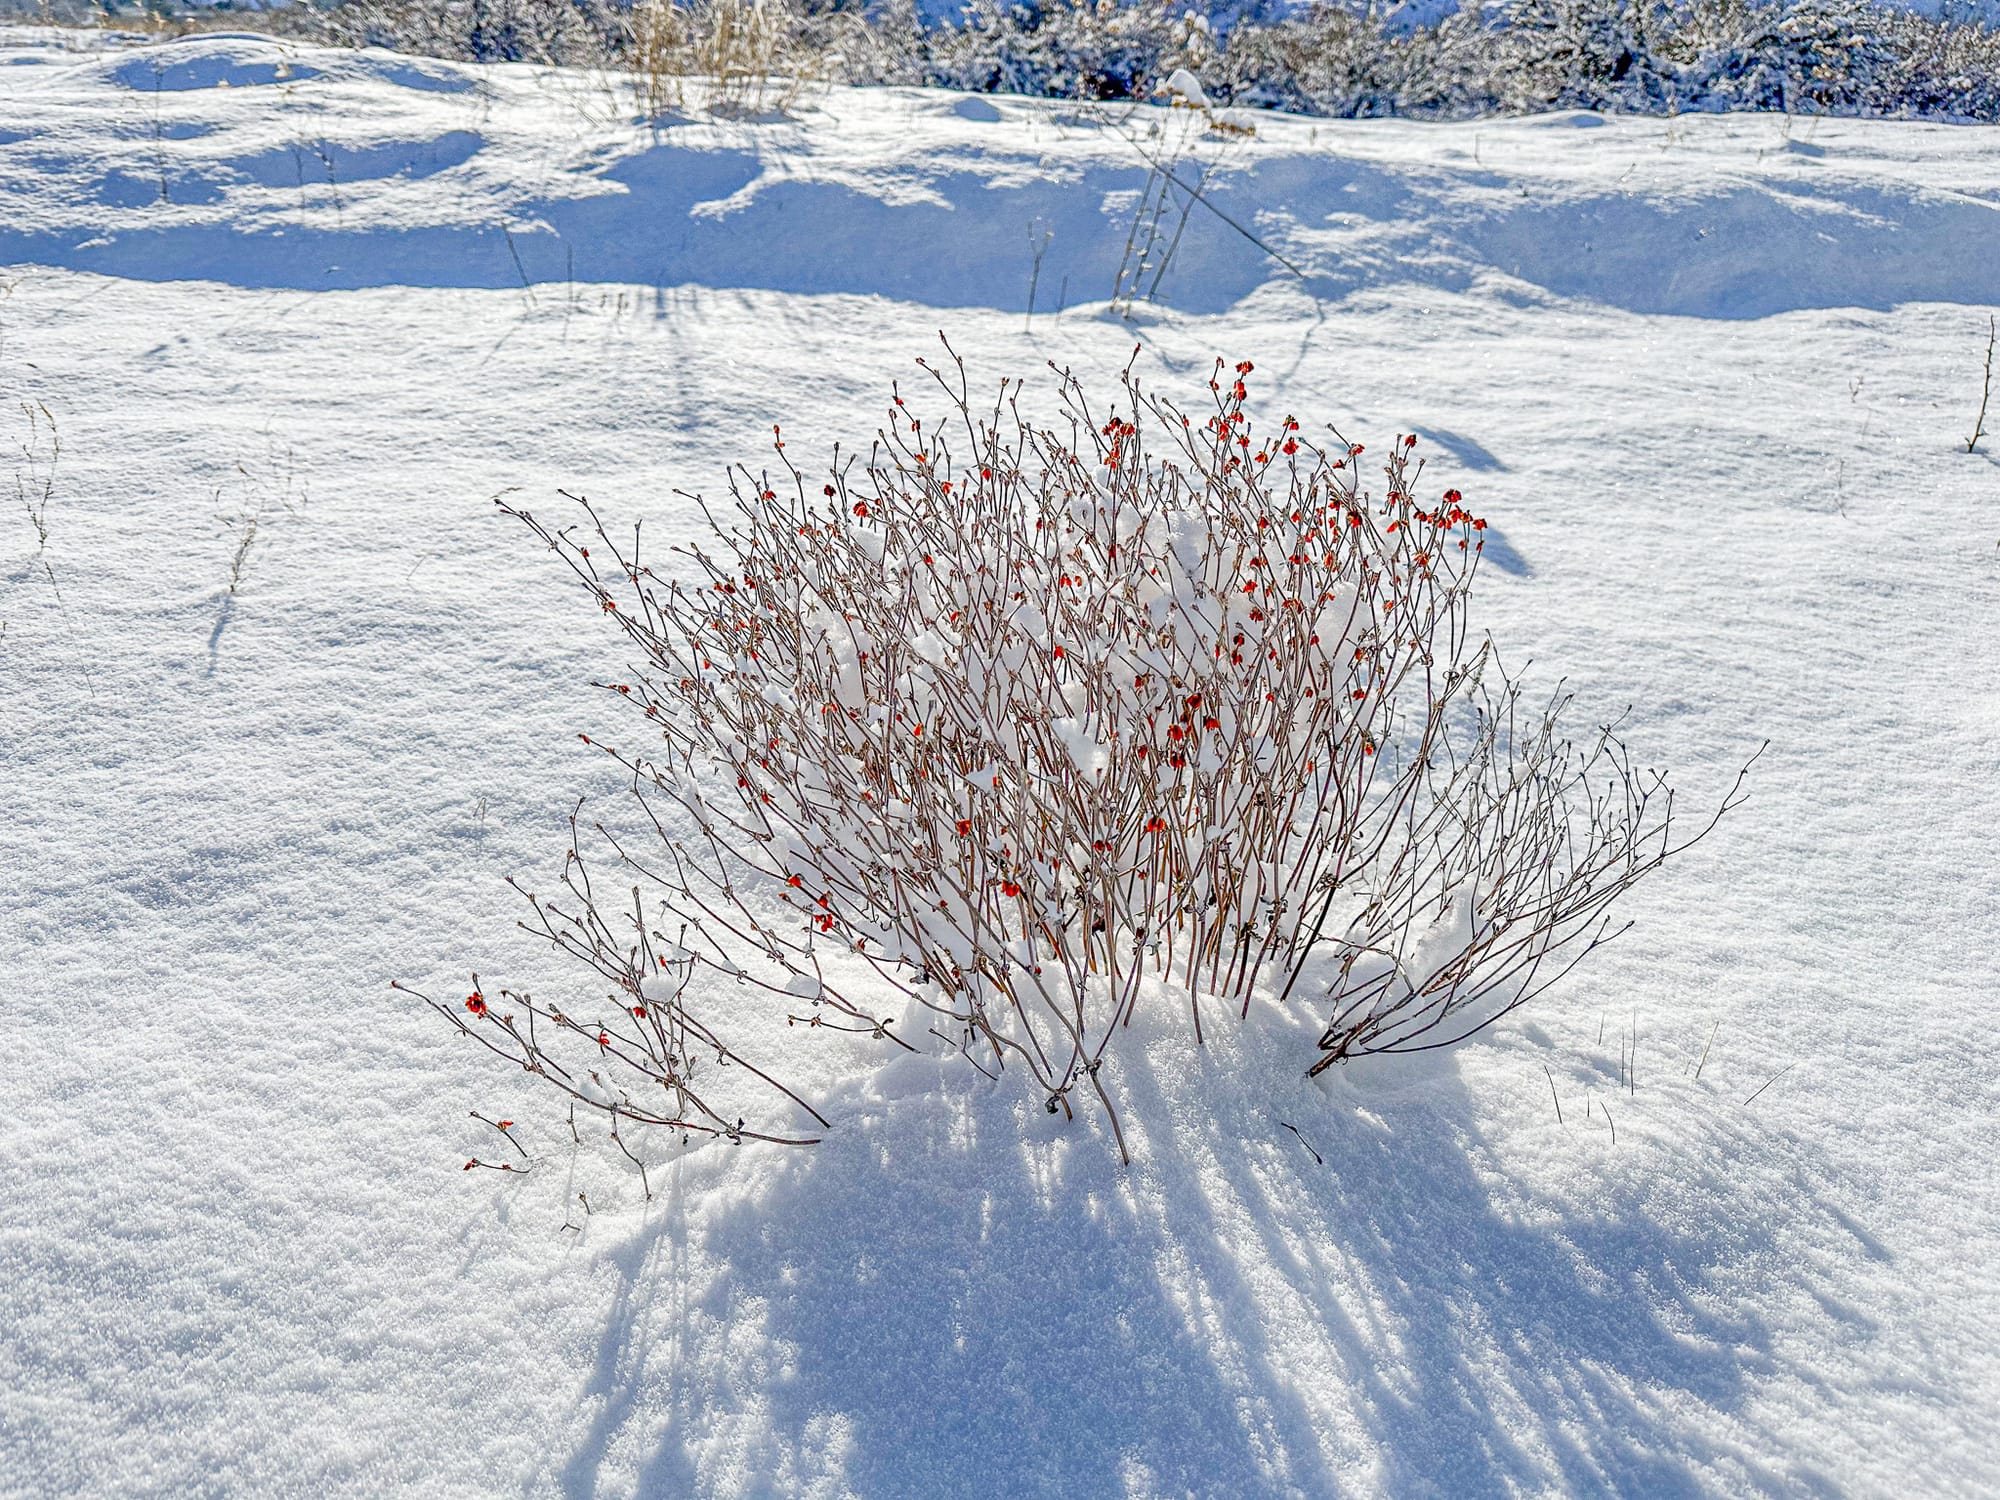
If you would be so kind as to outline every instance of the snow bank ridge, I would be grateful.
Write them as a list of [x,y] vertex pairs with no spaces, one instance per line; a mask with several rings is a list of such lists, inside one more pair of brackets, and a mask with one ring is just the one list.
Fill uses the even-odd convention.
[[1410,283],[1455,292],[1498,281],[1524,297],[1580,298],[1642,312],[1742,318],[1807,307],[2000,301],[2000,199],[1961,186],[1995,179],[2000,153],[1987,132],[1925,124],[1699,116],[1667,121],[1571,114],[1406,130],[1260,114],[1250,141],[1174,140],[1187,112],[986,100],[916,89],[833,90],[792,120],[683,122],[657,131],[614,120],[621,101],[606,87],[519,66],[478,67],[223,34],[95,55],[17,49],[45,65],[7,70],[0,98],[0,259],[135,277],[307,290],[387,285],[496,288],[538,282],[688,285],[888,296],[938,306],[1026,309],[1035,259],[1028,228],[1047,230],[1037,279],[1042,310],[1109,297],[1131,219],[1159,151],[1176,152],[1188,220],[1153,300],[1188,314],[1224,311],[1273,280],[1275,250],[1315,299]]

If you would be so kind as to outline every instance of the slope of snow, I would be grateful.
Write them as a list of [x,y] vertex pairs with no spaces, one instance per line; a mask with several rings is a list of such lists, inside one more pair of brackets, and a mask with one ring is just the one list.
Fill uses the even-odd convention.
[[[0,47],[0,384],[10,481],[37,402],[62,434],[43,547],[14,497],[0,503],[0,1495],[1987,1494],[2000,1437],[2000,1090],[1989,1010],[2000,981],[2000,464],[1962,450],[2000,274],[1994,131],[1753,118],[1334,124],[1272,118],[1207,164],[1214,213],[1196,207],[1155,302],[1126,324],[1104,308],[1162,116],[905,91],[823,94],[790,119],[634,127],[600,79],[207,39],[132,50],[20,29]],[[386,985],[575,987],[576,976],[519,932],[503,875],[553,879],[576,796],[613,808],[618,782],[574,737],[624,723],[587,685],[624,661],[595,610],[488,500],[585,492],[612,516],[691,536],[689,502],[783,421],[794,456],[865,436],[943,328],[983,384],[1059,362],[1105,377],[1139,344],[1154,383],[1195,387],[1215,355],[1253,358],[1269,404],[1380,440],[1405,429],[1495,525],[1482,622],[1546,684],[1567,675],[1586,719],[1614,716],[1701,810],[1767,736],[1748,805],[1631,901],[1637,928],[1538,1004],[1441,1065],[1304,1083],[1310,1020],[1263,1005],[1200,1052],[1163,1016],[1115,1077],[1137,1158],[1122,1170],[1099,1125],[1051,1121],[1019,1088],[792,1032],[741,994],[714,996],[836,1123],[810,1152],[647,1147],[654,1196],[601,1140],[572,1150],[561,1112]],[[519,1120],[536,1168],[515,1180],[458,1168],[492,1139],[468,1110]],[[1027,319],[1033,239],[1051,230]]]
[[1809,121],[1782,135],[1760,116],[1668,122],[1577,114],[1462,126],[1265,118],[1249,143],[1183,142],[1189,117],[905,91],[840,92],[795,121],[681,123],[655,132],[608,126],[622,102],[604,81],[503,70],[478,85],[445,65],[376,54],[306,61],[276,43],[224,37],[31,69],[15,87],[0,195],[0,257],[136,279],[223,279],[239,287],[314,291],[384,285],[504,289],[547,283],[682,285],[883,296],[941,307],[1026,308],[1032,240],[1048,235],[1038,291],[1043,309],[1106,295],[1125,244],[1123,221],[1157,159],[1204,188],[1216,211],[1191,216],[1157,300],[1186,313],[1220,314],[1271,280],[1275,266],[1245,235],[1267,241],[1320,299],[1399,284],[1463,291],[1498,273],[1545,292],[1647,312],[1737,318],[1800,308],[2000,300],[2000,260],[1988,252],[2000,218],[1993,133],[1942,125]]

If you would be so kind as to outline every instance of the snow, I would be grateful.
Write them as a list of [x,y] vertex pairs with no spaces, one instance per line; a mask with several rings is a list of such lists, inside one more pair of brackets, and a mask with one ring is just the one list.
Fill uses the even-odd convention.
[[[2000,276],[1999,136],[1989,129],[1755,117],[1336,123],[1255,116],[1256,136],[1210,152],[1212,202],[1296,269],[1197,208],[1155,302],[1132,324],[1105,315],[1158,110],[1098,110],[922,91],[825,91],[788,119],[635,127],[600,78],[206,37],[140,49],[21,27],[0,33],[0,402],[11,472],[20,401],[45,404],[62,437],[43,551],[16,501],[0,507],[0,1494],[653,1495],[1779,1493],[1978,1495],[2000,1450],[2000,1076],[1988,1013],[2000,983],[2000,467],[1963,449]],[[630,726],[599,690],[626,660],[592,604],[491,497],[556,514],[558,486],[682,538],[730,461],[762,462],[773,421],[795,457],[866,437],[943,327],[983,387],[1056,361],[1107,382],[1132,353],[1161,390],[1197,387],[1216,355],[1257,360],[1255,398],[1375,445],[1404,430],[1492,524],[1478,618],[1538,683],[1568,685],[1703,809],[1766,737],[1748,805],[1629,900],[1634,931],[1454,1058],[1305,1082],[1314,1018],[1263,1001],[1196,1052],[1170,996],[1153,997],[1109,1079],[1136,1159],[1121,1169],[1105,1129],[933,1055],[883,1068],[865,1038],[786,1029],[783,997],[709,977],[715,1003],[835,1124],[817,1148],[645,1147],[655,1198],[601,1137],[574,1151],[557,1104],[476,1054],[389,979],[453,997],[471,980],[560,993],[579,976],[517,929],[519,895],[558,878],[574,799],[611,816],[620,778],[576,739]],[[461,1171],[501,1145],[469,1111],[517,1122],[533,1172]],[[1034,220],[1053,229],[1027,318]]]
[[1171,95],[1196,109],[1205,110],[1209,107],[1209,101],[1197,78],[1185,68],[1176,68],[1171,72],[1164,85],[1165,90]]

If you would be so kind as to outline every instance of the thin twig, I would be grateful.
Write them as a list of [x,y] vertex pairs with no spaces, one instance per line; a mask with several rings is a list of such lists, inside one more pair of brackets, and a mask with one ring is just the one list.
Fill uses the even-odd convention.
[[1312,1156],[1316,1164],[1324,1165],[1323,1160],[1318,1152],[1314,1149],[1297,1128],[1289,1122],[1279,1121],[1281,1125],[1292,1132],[1299,1139],[1301,1144]]
[[1711,1035],[1704,1047],[1703,1052],[1694,1073],[1695,1082],[1699,1080],[1714,1040],[1719,1032],[1719,1017],[1712,1027]]
[[1794,1062],[1769,1079],[1749,1096],[1744,1102],[1746,1105],[1751,1102],[1769,1087],[1798,1065]]
[[1985,353],[1984,376],[1982,387],[1982,398],[1972,433],[1967,440],[1966,451],[1972,453],[1985,433],[1984,424],[1990,400],[1993,373],[1996,337],[2000,337],[2000,321],[1989,315],[1989,341]]

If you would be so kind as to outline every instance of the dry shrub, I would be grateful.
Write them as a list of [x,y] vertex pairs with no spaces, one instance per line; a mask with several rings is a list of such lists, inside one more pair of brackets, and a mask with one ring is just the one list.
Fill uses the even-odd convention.
[[683,79],[687,70],[688,37],[686,12],[664,0],[640,0],[629,14],[630,39],[625,56],[638,109],[646,120],[659,120],[680,109],[684,98]]
[[656,119],[681,107],[688,81],[698,82],[701,101],[712,114],[754,116],[791,110],[806,87],[828,73],[828,36],[832,18],[810,18],[789,0],[699,0],[685,6],[664,0],[640,0],[627,17],[628,39],[624,55],[642,114]]
[[[1559,725],[1565,700],[1530,709],[1467,614],[1485,527],[1457,491],[1426,486],[1412,436],[1378,455],[1290,418],[1260,426],[1246,407],[1250,363],[1217,369],[1198,411],[1151,394],[1128,368],[1112,406],[1100,410],[1073,374],[1060,375],[1061,421],[1041,426],[1021,414],[1018,383],[975,412],[958,362],[930,371],[943,404],[926,418],[898,397],[866,460],[841,452],[810,478],[776,438],[773,468],[732,472],[728,513],[663,578],[638,529],[618,540],[586,505],[582,525],[553,526],[511,509],[565,559],[637,653],[625,680],[600,685],[635,711],[631,737],[595,747],[628,768],[646,836],[604,834],[617,875],[594,883],[579,839],[561,901],[534,900],[536,929],[610,982],[611,1010],[584,1020],[521,996],[440,1007],[461,1029],[614,1116],[742,1137],[747,1106],[702,1092],[694,1068],[739,1062],[685,982],[702,965],[787,998],[805,1027],[833,1026],[909,1047],[926,1027],[985,1071],[1024,1070],[1051,1113],[1093,1096],[1124,1140],[1102,1077],[1139,1004],[1171,993],[1197,1043],[1220,1016],[1246,1017],[1254,993],[1314,1003],[1328,1019],[1311,1072],[1358,1055],[1435,1049],[1464,1039],[1534,995],[1607,936],[1613,901],[1674,852],[1672,794],[1603,728],[1572,744]],[[555,1063],[555,1040],[585,1043],[586,1061]]]

